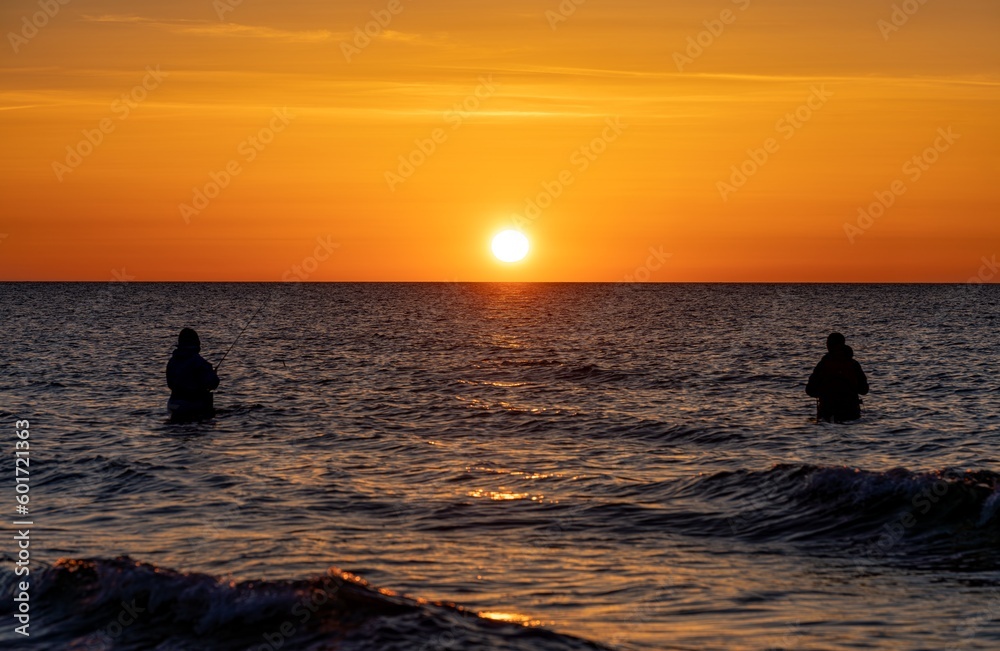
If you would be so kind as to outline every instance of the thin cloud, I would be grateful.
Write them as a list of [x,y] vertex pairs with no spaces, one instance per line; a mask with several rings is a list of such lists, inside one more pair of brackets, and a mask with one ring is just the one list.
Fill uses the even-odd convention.
[[46,106],[47,105],[36,104],[31,105],[9,106],[0,106],[0,111],[19,110],[38,108]]
[[131,23],[154,22],[153,20],[137,16],[121,15],[114,15],[111,14],[98,16],[86,15],[82,16],[81,20],[85,22],[119,23]]
[[[756,82],[811,82],[894,83],[902,85],[960,85],[990,87],[1000,87],[1000,80],[982,74],[942,78],[913,75],[909,76],[873,74],[865,75],[835,75],[823,74],[811,75],[692,72],[678,72],[670,70],[641,70],[607,69],[560,66],[532,65],[507,65],[490,69],[499,74],[543,75],[616,79],[657,79],[662,80],[711,79]],[[482,72],[478,66],[450,65],[429,65],[424,67],[445,71]]]
[[236,37],[266,39],[309,43],[329,41],[339,36],[327,30],[309,30],[295,31],[235,23],[215,23],[207,21],[185,20],[164,20],[132,15],[107,14],[98,16],[84,15],[82,20],[86,22],[118,24],[139,24],[166,30],[172,33],[214,37]]
[[387,29],[382,32],[379,38],[390,41],[405,43],[425,45],[439,45],[443,43],[445,39],[440,35],[436,35],[431,37],[416,33],[401,32]]

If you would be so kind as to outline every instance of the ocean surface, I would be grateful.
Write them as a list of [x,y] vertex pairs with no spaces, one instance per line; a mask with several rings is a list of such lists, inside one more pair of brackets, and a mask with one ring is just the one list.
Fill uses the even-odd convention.
[[[996,286],[844,285],[344,284],[0,284],[0,417],[4,430],[0,500],[4,514],[0,647],[5,649],[474,650],[846,649],[955,650],[1000,648],[1000,337],[1000,291]],[[164,368],[181,327],[199,330],[206,359],[216,363],[260,305],[265,306],[222,366],[217,418],[201,424],[168,424]],[[845,332],[872,384],[862,422],[818,425],[804,386],[831,329]],[[31,638],[13,632],[14,422],[31,421]]]

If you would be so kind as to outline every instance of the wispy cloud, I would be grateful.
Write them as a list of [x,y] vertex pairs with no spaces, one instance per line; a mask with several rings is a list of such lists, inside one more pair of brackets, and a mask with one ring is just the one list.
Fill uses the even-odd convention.
[[165,20],[132,15],[107,14],[98,16],[86,15],[81,18],[84,22],[126,24],[139,24],[166,30],[174,33],[213,37],[235,37],[267,39],[306,43],[327,41],[344,36],[327,30],[284,30],[261,26],[247,25],[236,23],[216,23],[207,21],[187,20]]
[[440,36],[436,38],[432,38],[416,33],[409,33],[385,29],[379,38],[391,41],[416,44],[440,44],[442,40]]
[[33,104],[31,105],[9,106],[0,106],[0,111],[17,110],[29,109],[38,108],[44,106],[40,104]]
[[81,20],[85,22],[123,23],[132,23],[157,22],[153,20],[137,16],[121,15],[115,15],[110,14],[101,16],[83,15]]
[[[911,75],[905,76],[889,74],[847,75],[819,74],[814,75],[711,72],[702,73],[655,69],[608,69],[544,65],[506,65],[490,67],[496,73],[550,76],[582,77],[614,79],[657,80],[688,80],[695,79],[758,82],[801,82],[805,83],[838,82],[883,84],[892,83],[911,86],[924,85],[960,85],[990,87],[1000,87],[1000,75],[971,74],[966,76],[938,77]],[[424,67],[447,71],[467,71],[471,74],[482,70],[478,67],[460,64],[437,64]]]

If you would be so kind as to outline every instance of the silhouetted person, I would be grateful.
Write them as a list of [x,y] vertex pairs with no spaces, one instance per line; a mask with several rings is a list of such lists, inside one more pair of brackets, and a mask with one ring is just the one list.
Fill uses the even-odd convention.
[[167,383],[172,392],[167,406],[172,421],[179,422],[194,421],[210,418],[215,415],[212,392],[220,385],[219,377],[211,365],[200,356],[200,338],[194,329],[184,328],[178,336],[178,342],[166,369]]
[[830,422],[845,422],[859,419],[861,415],[861,401],[860,396],[869,394],[868,380],[859,363],[853,359],[853,349],[846,345],[846,338],[841,333],[831,333],[827,340],[828,352],[817,365],[810,377],[806,389],[808,395],[818,399],[817,415],[818,419]]

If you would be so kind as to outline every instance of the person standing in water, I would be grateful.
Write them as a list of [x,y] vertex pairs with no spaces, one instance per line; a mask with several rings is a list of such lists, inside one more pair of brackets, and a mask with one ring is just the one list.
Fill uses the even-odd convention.
[[861,366],[853,357],[853,350],[847,344],[843,334],[834,332],[828,336],[827,343],[828,352],[817,365],[809,378],[806,390],[808,395],[818,399],[817,419],[838,423],[856,420],[861,417],[861,396],[869,394],[869,386],[867,378]]
[[188,422],[211,418],[215,414],[212,391],[219,387],[220,381],[215,369],[200,355],[200,340],[196,330],[185,328],[179,333],[178,342],[166,369],[167,384],[171,391],[167,406],[172,422]]

